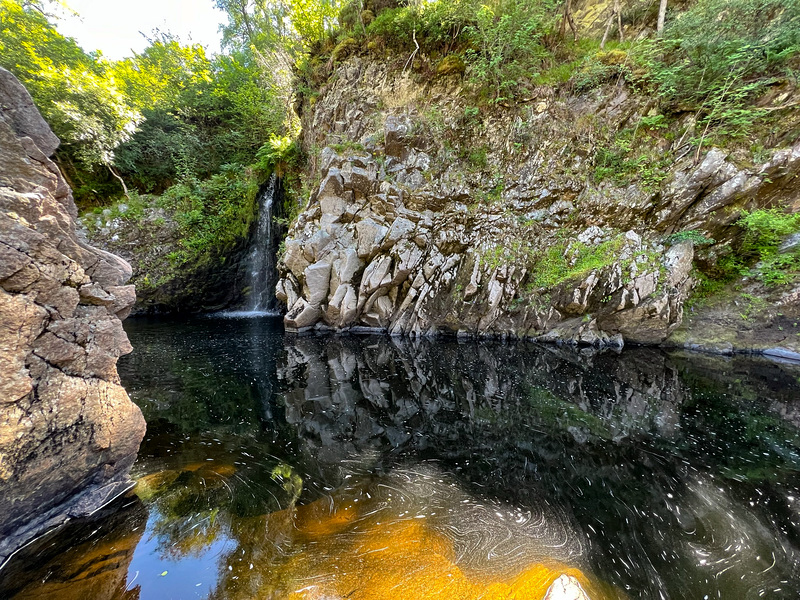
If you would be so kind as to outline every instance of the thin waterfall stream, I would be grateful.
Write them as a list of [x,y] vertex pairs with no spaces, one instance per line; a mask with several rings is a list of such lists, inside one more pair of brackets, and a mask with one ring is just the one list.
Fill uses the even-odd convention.
[[273,221],[275,202],[280,192],[280,182],[274,173],[259,191],[257,200],[259,207],[258,220],[251,244],[251,249],[246,261],[246,271],[248,292],[246,303],[243,310],[227,311],[217,314],[228,317],[253,317],[277,315],[275,288],[277,280],[275,239]]

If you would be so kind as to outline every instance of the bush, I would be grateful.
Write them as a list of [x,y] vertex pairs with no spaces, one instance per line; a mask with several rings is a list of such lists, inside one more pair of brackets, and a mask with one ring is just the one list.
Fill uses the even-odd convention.
[[746,231],[741,250],[743,256],[755,256],[759,262],[750,274],[756,277],[768,285],[782,285],[794,281],[800,269],[800,245],[794,247],[785,252],[781,252],[780,247],[781,243],[786,236],[800,232],[800,213],[788,214],[778,209],[763,209],[750,212],[744,211],[738,223]]
[[448,55],[437,64],[436,69],[436,75],[441,76],[454,75],[452,74],[460,75],[464,73],[466,69],[466,66],[463,60],[460,56],[453,54]]
[[357,52],[361,45],[354,37],[347,37],[337,44],[331,55],[331,60],[334,62],[339,62],[344,60],[348,57]]
[[664,240],[665,244],[670,245],[676,245],[687,240],[696,246],[700,246],[714,244],[715,240],[707,237],[698,231],[694,230],[684,230],[686,231],[677,232],[670,235]]
[[601,51],[585,58],[580,69],[573,75],[572,80],[578,93],[592,89],[617,78],[629,79],[631,75],[631,69],[627,62],[628,54],[621,50],[611,50],[607,52]]
[[221,172],[204,181],[191,180],[170,187],[159,200],[161,204],[174,211],[181,232],[180,249],[170,257],[176,267],[187,263],[196,264],[208,261],[213,255],[222,253],[247,236],[255,213],[255,205],[258,188],[257,180],[252,172],[237,164],[222,166]]
[[795,0],[700,0],[668,25],[661,40],[645,45],[641,54],[663,105],[671,109],[699,111],[702,124],[716,127],[718,134],[742,135],[763,112],[753,107],[750,101],[777,77],[786,72],[788,59],[800,53],[800,3]]
[[558,14],[555,0],[513,0],[498,4],[495,9],[485,4],[476,7],[474,24],[465,27],[465,34],[469,37],[470,48],[466,54],[471,80],[490,89],[495,103],[516,96],[540,69],[543,61],[550,54],[544,45],[544,39],[551,29]]

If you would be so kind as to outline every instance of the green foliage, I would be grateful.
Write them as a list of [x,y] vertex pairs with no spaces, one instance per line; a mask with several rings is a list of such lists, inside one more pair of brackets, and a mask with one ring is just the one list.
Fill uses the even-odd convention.
[[707,237],[695,230],[687,230],[683,231],[677,232],[666,237],[664,241],[666,245],[675,245],[685,241],[689,241],[696,246],[700,246],[714,244],[715,240]]
[[631,69],[626,52],[621,49],[611,49],[607,51],[599,51],[585,57],[579,70],[571,77],[577,92],[583,92],[597,87],[607,82],[620,78],[628,80],[631,75]]
[[[736,251],[730,251],[717,259],[716,265],[706,273],[694,273],[700,282],[693,295],[692,302],[700,302],[723,291],[726,286],[740,277],[750,277],[769,287],[794,283],[800,274],[800,245],[781,249],[782,244],[786,237],[800,232],[800,213],[790,214],[776,208],[751,211],[744,211],[737,223],[744,231],[743,239]],[[746,321],[752,311],[746,310],[742,314]]]
[[68,164],[76,163],[79,168],[91,172],[99,166],[111,166],[115,148],[122,142],[130,138],[141,117],[119,90],[110,63],[85,53],[72,39],[60,35],[42,12],[14,0],[0,0],[0,65],[14,73],[27,88],[43,115],[62,142],[60,154]]
[[115,152],[115,164],[131,184],[143,193],[160,193],[170,186],[185,178],[202,174],[203,167],[209,164],[203,153],[203,141],[196,125],[167,110],[155,109],[144,109],[143,114],[145,119],[131,140],[121,145]]
[[464,73],[466,69],[466,66],[463,59],[459,56],[455,54],[449,54],[436,65],[436,73],[438,76],[459,75]]
[[117,65],[120,80],[126,90],[141,90],[145,87],[149,92],[135,91],[133,98],[147,118],[133,138],[118,149],[116,163],[125,176],[142,191],[162,191],[177,182],[191,178],[204,179],[217,172],[224,163],[250,164],[271,135],[282,130],[284,112],[268,86],[262,85],[257,64],[244,53],[233,53],[208,59],[201,46],[183,46],[167,36],[162,36],[142,53]]
[[272,0],[268,2],[264,0],[215,0],[216,6],[228,15],[228,23],[223,28],[223,42],[227,47],[238,50],[253,49],[256,53],[263,54],[277,50],[287,53],[296,60],[311,47],[320,42],[332,32],[343,3],[338,0]]
[[256,162],[255,167],[261,178],[266,178],[270,173],[274,173],[279,177],[284,177],[291,169],[299,170],[301,158],[299,144],[290,136],[277,136],[273,134],[268,141],[256,152]]
[[757,315],[763,311],[768,305],[767,301],[762,297],[745,293],[740,295],[739,299],[743,304],[740,316],[744,321],[751,321]]
[[[285,133],[286,103],[264,79],[264,72],[248,49],[208,58],[200,45],[184,45],[170,35],[157,33],[142,53],[118,62],[105,61],[98,55],[85,53],[72,39],[61,36],[43,13],[16,0],[0,0],[0,65],[10,69],[26,85],[48,123],[63,142],[57,156],[81,204],[107,203],[107,198],[122,191],[115,176],[119,175],[137,191],[159,193],[180,182],[210,178],[228,163],[250,164],[271,135]],[[114,170],[114,175],[96,167],[101,166]]]
[[[437,1],[414,3],[380,12],[366,29],[367,37],[382,39],[388,46],[413,52],[417,45],[426,53],[447,57],[436,67],[437,74],[465,72],[470,83],[485,91],[491,102],[500,102],[519,95],[530,86],[544,59],[550,55],[543,42],[558,17],[557,0],[502,0],[485,3],[474,0],[459,0],[452,2]],[[464,57],[452,53],[457,48]]]
[[61,66],[39,71],[38,76],[44,88],[36,101],[42,104],[42,113],[61,140],[63,148],[79,161],[83,167],[90,171],[101,165],[108,166],[114,162],[114,150],[123,142],[131,138],[141,118],[140,113],[129,106],[120,92],[114,88],[114,79],[104,74],[98,75],[89,70],[75,69]]
[[764,209],[749,212],[744,210],[738,223],[746,230],[745,247],[759,250],[759,253],[770,252],[778,247],[783,237],[800,231],[800,213],[788,214],[776,208]]
[[[589,245],[576,241],[569,241],[565,239],[557,239],[541,254],[536,258],[535,263],[531,270],[532,276],[531,282],[534,288],[551,288],[566,281],[587,276],[591,271],[600,270],[619,261],[624,273],[633,259],[620,260],[620,252],[625,245],[625,238],[622,234],[598,245]],[[655,252],[646,252],[648,263],[660,269],[659,254]]]
[[204,181],[189,180],[169,188],[158,203],[174,212],[180,227],[181,237],[178,250],[170,257],[174,266],[179,267],[187,263],[193,267],[203,263],[228,249],[247,236],[254,216],[258,182],[253,173],[235,165],[223,165],[221,172]]
[[787,61],[800,52],[800,4],[795,0],[700,0],[689,9],[672,20],[661,39],[643,46],[640,57],[649,70],[651,79],[664,106],[670,109],[698,111],[701,126],[714,127],[717,134],[735,136],[746,134],[756,119],[763,115],[763,111],[752,106],[752,100],[777,77],[786,73]]
[[302,493],[303,485],[303,479],[291,466],[285,463],[280,463],[272,469],[271,478],[274,481],[278,481],[289,496],[289,506],[293,508]]
[[662,155],[655,157],[648,150],[648,145],[641,141],[637,143],[635,137],[635,130],[626,129],[618,133],[613,142],[610,146],[598,146],[595,155],[595,181],[599,182],[605,179],[612,179],[616,185],[623,186],[636,182],[647,191],[655,191],[659,186],[666,176],[671,165],[671,157]]
[[800,244],[781,253],[780,246],[782,241],[786,236],[800,232],[800,213],[788,214],[778,209],[763,209],[750,212],[743,212],[738,224],[746,230],[741,252],[745,256],[755,256],[759,262],[750,273],[767,285],[781,285],[793,282],[800,271]]
[[466,148],[464,151],[464,156],[472,168],[478,170],[482,170],[486,168],[488,164],[488,157],[487,148],[484,146],[480,146],[476,148]]
[[131,104],[139,109],[174,106],[180,103],[186,90],[212,81],[214,76],[212,62],[206,57],[204,48],[199,45],[182,45],[180,41],[168,34],[158,33],[143,52],[115,63],[111,66],[119,87]]
[[351,55],[357,52],[360,47],[360,43],[353,37],[347,37],[336,45],[331,54],[331,60],[335,62],[339,62],[344,60]]
[[539,288],[551,288],[564,281],[582,276],[594,270],[603,268],[611,264],[617,259],[619,251],[625,241],[621,236],[595,246],[588,246],[579,242],[560,241],[548,247],[537,261],[534,271],[534,285]]
[[474,23],[465,27],[465,34],[470,38],[471,46],[466,52],[470,78],[477,84],[486,86],[492,90],[493,101],[498,102],[514,97],[524,88],[526,80],[539,69],[542,61],[549,54],[544,45],[543,38],[549,31],[557,14],[555,1],[543,0],[512,0],[491,5],[480,4],[474,14]]

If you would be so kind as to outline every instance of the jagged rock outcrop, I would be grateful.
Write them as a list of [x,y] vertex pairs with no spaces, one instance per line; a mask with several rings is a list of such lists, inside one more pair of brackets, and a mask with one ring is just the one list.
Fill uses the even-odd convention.
[[[376,61],[354,57],[341,65],[305,116],[304,144],[324,149],[311,162],[320,183],[286,237],[277,297],[287,303],[286,329],[383,330],[395,334],[428,335],[442,333],[523,337],[592,345],[620,345],[624,342],[661,343],[681,324],[684,304],[694,286],[692,242],[669,243],[669,234],[690,229],[714,238],[720,246],[730,242],[740,210],[797,202],[800,144],[777,151],[764,165],[742,168],[726,153],[714,147],[698,163],[688,150],[660,179],[658,188],[635,182],[623,188],[611,181],[596,182],[586,147],[593,142],[574,125],[591,121],[594,130],[637,121],[650,107],[621,87],[583,97],[547,98],[509,111],[498,110],[476,122],[453,77],[419,86],[411,77]],[[458,154],[440,138],[453,133],[465,140],[471,155]]]
[[59,143],[37,111],[26,90],[11,73],[0,68],[0,375],[0,496],[4,501],[0,524],[0,565],[15,549],[39,533],[72,517],[92,512],[130,487],[128,474],[145,431],[144,417],[120,384],[116,369],[117,357],[132,350],[121,324],[136,299],[133,286],[126,285],[132,269],[120,258],[87,245],[78,238],[75,227],[77,212],[70,190],[56,165],[49,159]]

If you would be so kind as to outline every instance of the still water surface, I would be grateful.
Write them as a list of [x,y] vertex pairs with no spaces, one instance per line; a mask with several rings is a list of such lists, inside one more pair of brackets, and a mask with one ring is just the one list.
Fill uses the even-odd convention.
[[620,355],[583,353],[525,344],[398,340],[380,337],[284,336],[279,319],[205,319],[186,321],[130,320],[125,323],[135,352],[119,361],[120,376],[149,423],[133,475],[138,487],[91,519],[77,522],[31,547],[0,574],[0,597],[20,599],[338,599],[467,598],[540,600],[558,574],[572,574],[591,598],[711,599],[800,598],[800,368],[761,360],[717,358],[630,348]]

